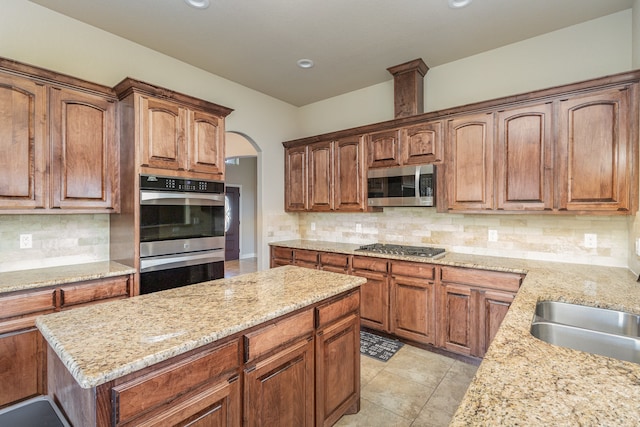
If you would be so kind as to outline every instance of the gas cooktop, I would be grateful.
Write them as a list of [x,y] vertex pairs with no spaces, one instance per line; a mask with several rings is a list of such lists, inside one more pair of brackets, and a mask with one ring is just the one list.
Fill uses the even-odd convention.
[[357,251],[364,251],[385,254],[415,256],[436,259],[445,256],[445,249],[432,247],[423,247],[400,245],[375,243],[375,244],[364,245],[357,249]]

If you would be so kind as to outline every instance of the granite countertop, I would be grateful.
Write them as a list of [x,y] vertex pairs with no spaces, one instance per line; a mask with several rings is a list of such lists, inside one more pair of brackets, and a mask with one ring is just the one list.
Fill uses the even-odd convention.
[[268,321],[357,287],[364,283],[365,279],[353,276],[291,266],[286,266],[260,272],[207,282],[112,302],[108,302],[37,317],[36,326],[82,388],[90,388]]
[[[640,418],[640,365],[552,345],[536,339],[529,332],[537,301],[554,300],[628,311],[640,315],[640,286],[635,275],[629,269],[448,253],[445,257],[435,260],[388,255],[366,255],[446,265],[525,273],[526,277],[514,301],[449,426],[545,425],[562,426],[586,425],[591,426],[637,426]],[[359,245],[298,240],[271,243],[275,245],[303,249],[334,251],[343,253],[366,254],[355,250]]]
[[40,288],[77,282],[131,274],[137,272],[134,268],[112,261],[103,261],[101,262],[96,262],[73,265],[6,272],[0,273],[0,294],[8,292]]

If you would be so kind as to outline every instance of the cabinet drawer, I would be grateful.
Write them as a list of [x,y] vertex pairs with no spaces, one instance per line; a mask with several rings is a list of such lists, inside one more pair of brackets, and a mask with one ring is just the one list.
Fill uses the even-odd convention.
[[373,257],[368,257],[354,256],[352,262],[352,268],[365,270],[382,272],[386,273],[388,271],[387,266],[387,260],[382,259]]
[[320,262],[323,266],[328,265],[344,268],[349,268],[349,255],[333,253],[320,253]]
[[296,315],[279,320],[270,325],[253,332],[248,333],[244,337],[244,358],[245,362],[251,361],[267,353],[292,340],[312,332],[314,328],[314,314],[313,309],[308,309]]
[[272,247],[272,258],[281,260],[285,260],[289,262],[293,262],[293,249],[280,247]]
[[344,316],[349,313],[357,311],[360,303],[360,294],[358,290],[336,301],[330,302],[317,307],[316,309],[317,323],[317,327],[320,328]]
[[441,278],[443,282],[452,282],[487,288],[512,292],[517,292],[522,281],[522,276],[514,273],[507,273],[483,270],[455,268],[442,267],[441,274]]
[[114,418],[117,426],[123,424],[149,410],[203,384],[225,373],[239,368],[238,340],[236,340],[220,348],[208,350],[157,371],[125,383],[113,387],[112,392]]
[[71,306],[107,299],[125,297],[129,295],[129,276],[127,276],[84,282],[80,284],[61,287],[61,308],[67,308]]
[[395,262],[395,261],[391,263],[391,273],[394,275],[398,275],[407,276],[425,279],[434,279],[435,275],[435,266],[431,264],[420,263],[402,262]]
[[0,297],[0,304],[3,308],[0,311],[0,319],[15,317],[33,313],[51,311],[55,309],[56,298],[54,289],[48,289],[46,290],[40,290]]
[[297,261],[301,261],[304,263],[312,263],[317,264],[318,260],[318,252],[305,250],[296,250],[295,253],[295,260]]

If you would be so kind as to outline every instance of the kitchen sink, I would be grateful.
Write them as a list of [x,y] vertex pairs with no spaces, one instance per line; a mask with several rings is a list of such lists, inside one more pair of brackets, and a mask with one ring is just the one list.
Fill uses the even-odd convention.
[[640,320],[640,316],[620,311],[604,309],[554,301],[544,301],[537,304],[530,331],[533,336],[548,343],[564,347],[640,364],[640,338],[638,334],[638,324]]

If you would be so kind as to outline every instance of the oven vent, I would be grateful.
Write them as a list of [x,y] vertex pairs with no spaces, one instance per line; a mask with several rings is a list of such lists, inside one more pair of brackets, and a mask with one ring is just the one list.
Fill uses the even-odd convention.
[[423,113],[424,107],[423,99],[424,97],[423,82],[424,76],[429,68],[420,58],[386,69],[394,76],[394,117],[398,118],[410,116]]

